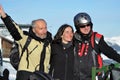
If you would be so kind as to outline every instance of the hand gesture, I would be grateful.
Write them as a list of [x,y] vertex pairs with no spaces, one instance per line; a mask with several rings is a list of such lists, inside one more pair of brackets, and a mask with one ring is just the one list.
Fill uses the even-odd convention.
[[0,15],[2,18],[6,17],[6,15],[1,5],[0,6]]

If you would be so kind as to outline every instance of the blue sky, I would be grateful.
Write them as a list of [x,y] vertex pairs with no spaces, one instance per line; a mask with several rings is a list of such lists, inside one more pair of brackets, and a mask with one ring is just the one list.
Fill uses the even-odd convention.
[[[91,16],[93,24],[93,30],[98,32],[102,34],[106,37],[109,37],[120,36],[120,0],[0,0],[0,4],[4,7],[5,12],[11,16],[14,20],[16,23],[25,24],[31,24],[31,21],[40,18],[42,18],[46,20],[48,24],[48,30],[54,35],[57,31],[57,30],[62,24],[66,23],[72,25],[74,28],[73,19],[74,17],[77,13],[82,12],[86,12]],[[1,23],[2,23],[1,19],[0,22]],[[75,28],[74,29],[75,31]]]

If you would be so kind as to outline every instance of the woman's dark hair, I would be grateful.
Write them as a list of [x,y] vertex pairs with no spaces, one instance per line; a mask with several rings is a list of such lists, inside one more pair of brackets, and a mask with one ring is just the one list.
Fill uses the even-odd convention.
[[72,26],[67,24],[62,24],[64,25],[61,25],[56,34],[54,37],[54,41],[59,40],[61,40],[61,36],[63,35],[64,30],[68,27],[70,27],[74,33],[73,27]]

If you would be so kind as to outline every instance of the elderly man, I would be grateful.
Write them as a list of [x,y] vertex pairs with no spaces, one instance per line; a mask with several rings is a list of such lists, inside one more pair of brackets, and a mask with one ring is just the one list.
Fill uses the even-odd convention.
[[[19,46],[19,50],[21,54],[21,52],[23,47],[29,35],[32,39],[29,45],[25,51],[24,52],[21,58],[18,69],[17,73],[16,80],[28,80],[30,75],[36,70],[34,69],[40,70],[46,72],[48,72],[50,56],[50,52],[51,48],[49,43],[50,43],[52,39],[51,37],[51,33],[47,31],[47,24],[45,20],[44,19],[40,19],[34,20],[32,22],[32,27],[30,27],[29,32],[28,31],[27,35],[23,33],[23,32],[19,26],[11,19],[11,17],[6,14],[3,9],[1,5],[0,8],[0,13],[2,21],[3,21],[7,28],[10,33],[14,39],[18,44]],[[46,44],[46,47],[43,51],[43,45]]]

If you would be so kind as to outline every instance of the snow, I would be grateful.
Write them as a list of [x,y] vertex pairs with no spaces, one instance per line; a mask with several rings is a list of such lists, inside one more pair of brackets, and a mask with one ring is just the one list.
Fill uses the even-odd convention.
[[120,47],[120,36],[116,36],[118,37],[105,38],[105,40],[112,43],[113,44],[118,44]]
[[16,71],[11,65],[9,62],[9,58],[3,58],[3,66],[0,66],[1,71],[0,69],[1,73],[1,76],[4,69],[8,69],[9,71],[9,80],[15,80],[16,76]]

